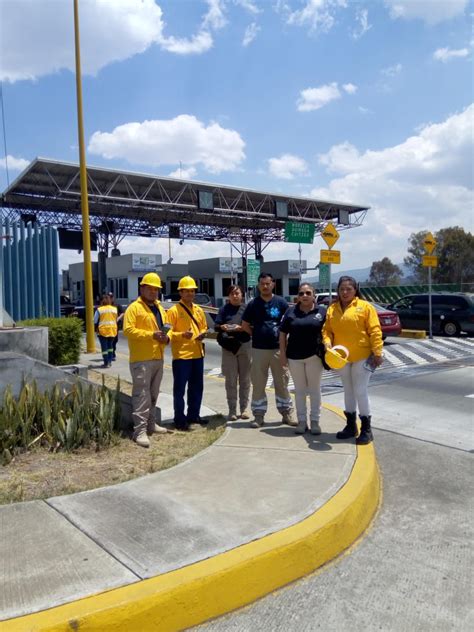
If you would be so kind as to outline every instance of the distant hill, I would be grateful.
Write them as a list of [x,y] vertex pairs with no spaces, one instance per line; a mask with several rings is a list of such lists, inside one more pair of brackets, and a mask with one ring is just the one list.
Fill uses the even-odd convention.
[[[370,273],[371,265],[370,267],[349,270],[339,271],[333,267],[333,271],[332,278],[333,283],[341,276],[351,276],[356,279],[357,283],[363,283],[367,281],[369,277]],[[317,284],[319,280],[319,276],[303,276],[304,280],[310,283]],[[403,272],[404,277],[408,277],[410,272],[409,268],[402,263],[397,264]]]

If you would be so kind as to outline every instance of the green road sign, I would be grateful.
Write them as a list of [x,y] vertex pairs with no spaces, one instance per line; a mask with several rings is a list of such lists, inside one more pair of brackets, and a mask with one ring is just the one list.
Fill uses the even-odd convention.
[[313,243],[314,236],[315,230],[315,225],[307,223],[299,222],[285,222],[285,242],[304,243]]
[[258,277],[260,273],[260,261],[252,259],[247,259],[247,287],[253,287],[257,286],[258,282]]
[[330,284],[330,264],[320,263],[319,266],[319,288],[329,288]]

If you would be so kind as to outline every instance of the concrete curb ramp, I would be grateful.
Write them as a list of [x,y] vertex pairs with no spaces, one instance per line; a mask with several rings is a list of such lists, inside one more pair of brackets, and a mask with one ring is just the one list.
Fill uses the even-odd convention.
[[[50,632],[75,630],[82,631],[164,631],[181,630],[237,609],[313,571],[338,556],[355,542],[367,528],[375,515],[380,499],[380,477],[373,444],[357,447],[357,457],[347,483],[321,508],[304,520],[287,528],[208,559],[177,570],[45,611],[1,622],[0,630],[7,632],[34,631]],[[336,413],[341,411],[325,405]]]

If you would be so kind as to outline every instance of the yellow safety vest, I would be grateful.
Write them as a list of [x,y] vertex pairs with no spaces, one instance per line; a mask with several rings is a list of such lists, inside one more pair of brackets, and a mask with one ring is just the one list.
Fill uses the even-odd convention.
[[106,337],[116,337],[118,329],[117,324],[118,311],[116,306],[110,305],[104,305],[97,308],[99,315],[98,331],[99,335]]

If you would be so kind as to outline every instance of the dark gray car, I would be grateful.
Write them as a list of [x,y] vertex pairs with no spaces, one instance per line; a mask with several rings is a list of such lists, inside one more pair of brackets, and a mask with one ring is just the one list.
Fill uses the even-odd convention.
[[[465,293],[432,293],[432,305],[433,333],[441,333],[447,336],[458,336],[462,331],[472,335],[474,331],[474,295]],[[388,305],[387,308],[398,313],[403,329],[414,329],[429,330],[429,299],[427,294],[414,294],[408,295]]]

